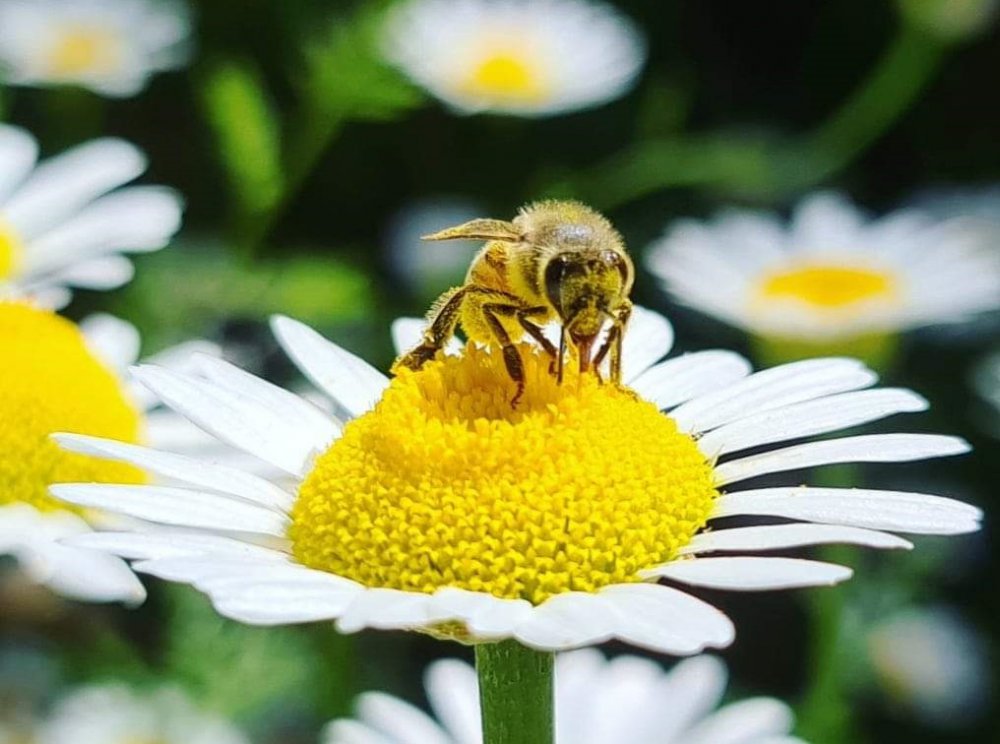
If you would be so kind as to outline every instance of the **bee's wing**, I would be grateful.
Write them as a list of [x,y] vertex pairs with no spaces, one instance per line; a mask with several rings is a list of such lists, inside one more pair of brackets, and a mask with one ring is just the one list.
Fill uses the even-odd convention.
[[507,242],[516,242],[522,239],[521,231],[511,222],[493,219],[475,219],[460,225],[446,229],[422,237],[423,240],[441,241],[452,240],[497,240]]

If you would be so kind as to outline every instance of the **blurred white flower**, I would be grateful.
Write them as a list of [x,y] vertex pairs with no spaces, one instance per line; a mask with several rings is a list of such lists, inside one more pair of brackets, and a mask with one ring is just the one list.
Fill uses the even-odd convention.
[[79,85],[106,96],[125,97],[139,93],[154,73],[182,66],[188,57],[188,41],[191,30],[187,7],[178,0],[0,0],[0,77],[12,84],[30,86]]
[[600,105],[624,94],[633,86],[645,59],[645,44],[636,26],[608,5],[588,0],[408,0],[389,11],[382,40],[383,53],[412,80],[461,114],[491,111],[523,116],[547,116]]
[[647,255],[647,264],[679,301],[759,336],[810,341],[845,339],[872,333],[893,333],[920,326],[960,321],[1000,306],[1000,254],[996,244],[962,220],[936,220],[915,209],[904,209],[872,221],[842,196],[824,192],[803,199],[787,226],[773,214],[743,210],[728,210],[707,223],[687,219],[675,223]]
[[[799,740],[789,736],[795,719],[787,705],[773,698],[760,697],[739,701],[716,710],[726,689],[727,673],[724,664],[715,657],[701,656],[679,662],[669,673],[652,661],[627,655],[607,661],[600,652],[587,649],[559,655],[556,660],[555,711],[557,744],[753,744],[790,744]],[[470,665],[456,660],[440,660],[429,666],[424,684],[437,721],[414,706],[390,695],[376,692],[362,693],[357,702],[357,718],[332,721],[324,732],[323,744],[355,744],[363,741],[384,744],[481,744],[480,711],[477,675]]]
[[985,642],[972,626],[954,611],[943,607],[904,610],[881,622],[870,631],[867,642],[870,658],[879,679],[887,694],[908,713],[925,722],[941,726],[960,726],[984,711],[990,695],[991,666]]
[[102,290],[118,287],[132,279],[132,263],[121,253],[154,251],[165,246],[181,225],[182,201],[172,189],[156,186],[122,186],[141,175],[147,168],[146,158],[136,147],[122,140],[109,138],[94,140],[37,164],[38,146],[33,136],[22,129],[0,124],[0,296],[29,296],[45,306],[62,307],[70,298],[68,286]]
[[149,694],[142,694],[122,685],[103,685],[82,688],[61,701],[46,721],[40,725],[35,740],[39,744],[208,744],[248,744],[249,740],[230,722],[220,716],[201,710],[186,696],[177,689],[165,688]]
[[[0,367],[0,554],[13,555],[29,578],[66,597],[90,601],[142,602],[146,592],[125,561],[99,552],[63,545],[62,540],[112,523],[96,511],[71,510],[47,495],[49,483],[84,478],[96,481],[122,479],[146,481],[143,472],[127,466],[90,457],[68,456],[48,437],[52,432],[68,428],[81,434],[106,435],[113,432],[133,442],[148,442],[168,451],[220,451],[200,430],[169,412],[154,410],[158,402],[144,388],[126,378],[126,370],[138,359],[140,342],[138,331],[124,321],[105,315],[92,316],[78,326],[47,311],[19,302],[0,302],[0,346],[4,351],[4,363]],[[174,348],[151,358],[176,369],[186,369],[195,350],[218,356],[219,349],[205,342],[192,342]]]
[[432,299],[440,293],[441,287],[460,283],[474,256],[482,246],[481,241],[421,241],[422,237],[450,226],[464,223],[482,214],[483,210],[471,202],[457,198],[442,197],[437,199],[428,199],[409,204],[394,215],[386,232],[386,246],[388,266],[401,284],[420,294],[428,294]]
[[979,362],[974,368],[972,376],[972,383],[975,390],[982,399],[986,401],[989,407],[987,411],[979,411],[977,406],[976,413],[980,423],[995,437],[1000,438],[1000,350],[995,350]]

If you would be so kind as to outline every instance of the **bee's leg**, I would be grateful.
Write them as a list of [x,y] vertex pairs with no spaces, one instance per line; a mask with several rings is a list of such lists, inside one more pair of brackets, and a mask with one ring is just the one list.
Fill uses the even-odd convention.
[[557,361],[557,369],[556,374],[558,384],[562,385],[564,374],[564,368],[566,352],[566,344],[568,332],[565,325],[561,323],[560,328],[560,334]]
[[438,353],[454,334],[463,302],[465,301],[469,286],[449,290],[440,296],[433,306],[428,316],[429,322],[419,345],[397,358],[392,367],[393,373],[402,367],[418,370]]
[[516,312],[516,318],[521,326],[543,349],[551,358],[549,370],[549,374],[555,374],[559,352],[555,346],[544,334],[541,328],[529,319],[533,316],[545,316],[548,312],[548,308],[540,307],[524,308]]
[[610,379],[617,384],[621,382],[621,369],[622,347],[625,330],[632,311],[632,303],[626,299],[616,310],[612,316],[613,323],[604,342],[594,358],[593,365],[596,371],[610,351]]
[[523,361],[509,334],[499,319],[500,316],[510,317],[516,316],[522,308],[517,306],[497,303],[486,303],[482,305],[483,315],[495,338],[501,347],[506,369],[511,379],[517,385],[517,390],[511,401],[511,407],[514,408],[523,394],[525,387],[525,375]]

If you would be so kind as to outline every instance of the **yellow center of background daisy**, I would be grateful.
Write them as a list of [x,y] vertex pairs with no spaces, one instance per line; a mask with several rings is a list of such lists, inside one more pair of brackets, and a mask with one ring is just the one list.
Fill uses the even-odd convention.
[[118,68],[121,56],[121,42],[117,34],[105,28],[86,25],[74,25],[62,30],[51,48],[49,60],[50,71],[55,75],[68,76],[91,73],[105,73]]
[[48,496],[48,485],[59,482],[90,482],[129,483],[142,482],[142,473],[133,467],[66,452],[49,439],[50,433],[63,431],[138,442],[141,416],[128,399],[117,378],[86,347],[83,336],[74,324],[48,311],[13,302],[0,303],[0,420],[0,504],[25,502],[43,510],[70,508]]
[[839,310],[867,301],[893,298],[896,291],[894,278],[883,272],[866,268],[819,265],[810,265],[772,274],[766,279],[761,289],[762,296],[769,299],[794,299],[822,309]]
[[295,557],[304,565],[348,577],[368,586],[429,593],[448,585],[538,603],[556,594],[573,590],[590,592],[609,584],[638,581],[639,570],[670,560],[707,521],[715,495],[711,468],[690,436],[678,431],[673,421],[628,390],[600,383],[591,375],[568,375],[561,387],[548,372],[548,361],[525,346],[526,390],[516,409],[509,404],[515,390],[499,355],[469,346],[461,357],[442,357],[417,372],[401,371],[374,410],[346,425],[343,435],[318,460],[300,488],[289,533]]
[[0,215],[0,280],[8,278],[13,275],[17,265],[21,251],[20,242],[13,230],[4,220]]
[[536,102],[545,97],[545,89],[536,66],[522,55],[506,52],[499,52],[484,58],[477,64],[463,87],[466,94],[507,102]]

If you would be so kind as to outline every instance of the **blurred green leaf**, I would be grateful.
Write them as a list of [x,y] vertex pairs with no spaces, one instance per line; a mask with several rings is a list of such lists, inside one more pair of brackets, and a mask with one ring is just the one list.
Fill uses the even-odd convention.
[[304,79],[304,97],[317,112],[324,115],[349,119],[366,119],[381,120],[392,119],[422,103],[424,99],[422,93],[382,60],[378,47],[378,38],[387,3],[382,2],[364,3],[354,17],[335,19],[325,31],[314,38],[305,48],[306,73]]
[[316,698],[322,688],[321,676],[325,671],[314,663],[315,651],[307,635],[294,628],[258,628],[242,625],[221,618],[204,598],[186,587],[168,586],[169,614],[164,660],[168,676],[178,680],[205,707],[236,719],[246,720],[265,716],[279,707],[284,708],[290,704],[309,710],[318,708],[321,703]]
[[220,324],[230,319],[265,320],[274,313],[290,314],[307,323],[323,326],[356,321],[371,316],[374,306],[370,279],[363,270],[344,262],[320,256],[285,256],[274,260],[260,260],[248,265],[218,245],[200,243],[175,246],[167,251],[145,257],[134,281],[121,293],[116,311],[140,327],[148,348],[154,349],[212,331]]
[[215,65],[207,73],[203,90],[204,105],[217,142],[219,155],[228,177],[231,189],[242,213],[257,214],[270,209],[281,197],[283,186],[281,155],[280,125],[268,99],[258,72],[248,63],[229,60]]

